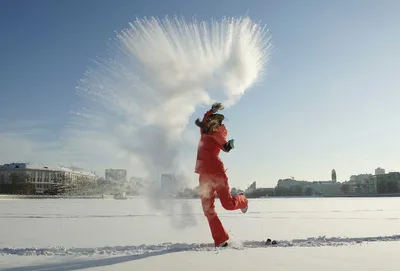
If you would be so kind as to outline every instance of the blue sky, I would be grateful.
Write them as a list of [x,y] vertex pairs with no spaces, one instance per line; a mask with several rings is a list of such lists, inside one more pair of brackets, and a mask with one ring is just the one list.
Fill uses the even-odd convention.
[[[0,164],[13,160],[27,160],[39,163],[51,161],[57,154],[56,143],[70,117],[70,111],[78,103],[75,88],[93,59],[105,53],[109,41],[115,37],[115,32],[127,27],[134,17],[176,15],[203,20],[214,18],[249,15],[254,21],[260,21],[269,28],[274,49],[268,71],[262,82],[254,87],[243,96],[239,103],[225,111],[229,136],[235,138],[236,148],[231,154],[222,154],[232,186],[244,187],[255,180],[262,186],[275,186],[277,179],[293,176],[297,179],[316,180],[329,180],[332,168],[336,169],[339,181],[348,180],[351,174],[370,173],[379,166],[389,170],[400,171],[400,129],[396,122],[400,115],[398,103],[400,96],[400,35],[400,3],[396,1],[245,1],[100,1],[16,1],[2,0],[0,4],[0,32],[2,36],[0,44],[0,145]],[[188,167],[194,166],[196,147],[188,154]],[[200,108],[192,117],[191,122],[203,113]]]

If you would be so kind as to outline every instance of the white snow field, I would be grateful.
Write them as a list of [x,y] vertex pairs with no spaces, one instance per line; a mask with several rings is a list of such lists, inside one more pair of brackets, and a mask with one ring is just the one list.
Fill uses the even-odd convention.
[[[18,271],[91,270],[117,271],[134,270],[172,270],[176,271],[199,270],[305,270],[309,271],[320,270],[399,270],[398,264],[400,247],[400,198],[271,198],[250,200],[249,213],[243,214],[239,211],[230,212],[223,210],[217,198],[216,204],[221,220],[229,231],[233,242],[230,248],[214,248],[208,227],[198,199],[153,201],[141,197],[125,200],[66,200],[62,199],[0,200],[0,270]],[[268,237],[280,241],[276,247],[264,247],[264,242]]]

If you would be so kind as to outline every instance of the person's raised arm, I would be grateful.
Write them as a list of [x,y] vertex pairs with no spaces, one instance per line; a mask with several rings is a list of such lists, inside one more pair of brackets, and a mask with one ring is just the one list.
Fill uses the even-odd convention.
[[226,141],[225,137],[220,133],[217,132],[212,135],[214,139],[218,144],[221,147],[219,148],[225,152],[229,152],[232,149],[234,148],[234,139],[232,139],[228,141]]

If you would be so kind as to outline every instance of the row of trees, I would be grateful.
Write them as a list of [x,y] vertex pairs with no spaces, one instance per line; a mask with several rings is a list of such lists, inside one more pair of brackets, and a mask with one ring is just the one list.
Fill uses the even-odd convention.
[[[114,189],[108,182],[91,182],[83,176],[78,177],[72,181],[68,179],[63,175],[59,175],[53,183],[48,183],[49,187],[44,189],[45,194],[54,195],[84,195],[103,194]],[[36,193],[35,183],[33,183],[28,175],[19,173],[12,173],[6,182],[4,175],[0,175],[0,194],[18,194],[31,195]],[[279,187],[267,189],[264,188],[258,189],[250,193],[246,193],[248,197],[275,196],[305,196],[318,195],[320,191],[316,191],[308,186],[297,184],[290,187]],[[397,177],[395,176],[389,179],[378,178],[377,183],[377,193],[381,194],[400,193]],[[178,194],[177,197],[199,197],[199,192],[188,188]],[[343,194],[350,194],[352,191],[350,183],[342,183],[340,189]],[[355,193],[361,193],[369,188],[367,184],[357,183],[354,190]],[[137,183],[131,192],[134,195],[133,191],[138,191],[143,189],[143,184]],[[232,188],[232,194],[236,194],[239,190]]]
[[[304,196],[321,195],[321,191],[314,190],[312,187],[305,185],[298,184],[287,187],[278,186],[274,188],[262,188],[254,190],[250,193],[246,193],[246,196],[250,198],[258,198],[264,196]],[[341,183],[340,189],[343,195],[355,193],[357,194],[366,193],[377,193],[382,194],[399,193],[400,191],[398,185],[398,181],[394,179],[389,180],[383,179],[378,179],[377,186],[377,191],[374,189],[369,190],[368,184],[359,182],[361,183],[354,184],[354,188],[353,189],[350,183]],[[192,190],[188,188],[181,192],[177,194],[178,197],[192,197],[196,198],[199,197],[199,194]],[[244,191],[234,188],[230,191],[233,195]]]
[[[309,187],[304,188],[300,185],[296,185],[289,188],[284,187],[268,188],[262,188],[256,189],[251,192],[246,192],[246,197],[251,198],[259,198],[265,196],[309,196],[314,194],[314,191]],[[198,191],[193,190],[187,187],[184,191],[177,193],[177,197],[190,197],[197,198],[200,196]],[[235,188],[231,188],[231,194],[233,195],[244,192],[244,191]]]
[[[377,191],[375,191],[379,194],[388,194],[399,193],[400,191],[397,180],[392,180],[378,179],[377,182]],[[368,185],[364,183],[358,183],[356,184],[355,185],[355,193],[361,193],[367,189]],[[341,186],[341,191],[345,194],[349,194],[351,188],[350,184],[344,182]]]
[[29,177],[24,175],[20,175],[13,173],[9,176],[10,180],[10,181],[5,182],[5,178],[3,174],[0,177],[0,194],[24,194],[26,195],[35,194],[36,190],[34,184],[29,181]]
[[[283,187],[276,187],[275,190],[274,196],[310,196],[315,194],[319,194],[319,192],[314,190],[310,187],[298,185],[294,185],[289,188]],[[377,185],[377,193],[382,194],[399,193],[400,191],[397,180],[378,180]],[[368,189],[368,185],[364,183],[356,183],[355,186],[354,192],[359,194]],[[340,185],[340,189],[343,194],[347,194],[351,193],[351,185],[348,183],[344,183]]]
[[[283,187],[276,187],[274,196],[309,196],[319,194],[319,192],[314,190],[310,187],[298,185],[294,185],[289,188]],[[377,193],[383,194],[388,193],[399,193],[400,191],[397,180],[378,180],[377,187]],[[354,192],[359,194],[368,189],[368,185],[363,183],[356,183],[355,186]],[[341,192],[344,194],[351,194],[351,185],[348,183],[343,183],[340,187]]]
[[398,186],[398,182],[395,180],[378,180],[377,185],[377,192],[381,194],[392,193],[399,193],[400,191],[399,187]]

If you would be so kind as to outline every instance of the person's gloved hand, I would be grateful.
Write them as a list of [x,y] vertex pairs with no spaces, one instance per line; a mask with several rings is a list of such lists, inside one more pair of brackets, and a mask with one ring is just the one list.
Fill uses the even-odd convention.
[[220,110],[223,110],[224,109],[224,105],[223,107],[222,103],[215,103],[211,106],[213,107],[211,109],[214,113]]
[[228,144],[231,148],[232,150],[234,147],[234,139],[231,139],[227,142]]
[[228,152],[232,149],[234,149],[234,139],[229,140],[227,143],[224,144],[224,149]]

